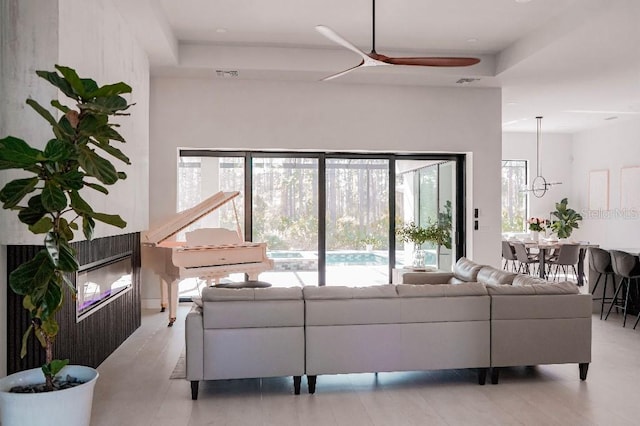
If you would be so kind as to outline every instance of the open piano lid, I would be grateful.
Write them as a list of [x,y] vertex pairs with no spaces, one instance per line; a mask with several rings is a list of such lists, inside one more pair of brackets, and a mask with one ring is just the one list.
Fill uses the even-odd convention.
[[185,228],[233,199],[239,195],[240,191],[228,192],[221,191],[190,208],[178,213],[159,225],[151,229],[142,235],[142,243],[152,245],[156,245],[162,242],[176,234]]

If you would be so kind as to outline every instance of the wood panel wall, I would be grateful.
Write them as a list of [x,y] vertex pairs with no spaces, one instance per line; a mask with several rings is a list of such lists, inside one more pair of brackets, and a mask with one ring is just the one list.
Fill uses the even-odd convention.
[[[75,300],[66,296],[63,308],[58,314],[60,329],[54,348],[54,357],[58,359],[70,358],[70,363],[96,367],[103,361],[139,327],[141,322],[140,277],[140,233],[127,234],[74,243],[72,244],[77,251],[80,265],[85,265],[107,258],[131,252],[133,268],[133,288],[121,295],[92,314],[77,322]],[[22,307],[22,297],[16,295],[7,288],[7,373],[11,373],[40,366],[44,363],[45,357],[44,351],[34,337],[30,339],[27,356],[23,359],[19,357],[22,336],[29,324],[28,312]],[[7,275],[24,262],[32,258],[42,247],[36,246],[7,246]],[[75,285],[75,276],[70,277]]]

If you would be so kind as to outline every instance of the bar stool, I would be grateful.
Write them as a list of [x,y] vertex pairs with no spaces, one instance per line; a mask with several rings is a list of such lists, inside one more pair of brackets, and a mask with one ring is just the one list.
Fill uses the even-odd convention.
[[600,320],[602,318],[604,311],[605,300],[612,300],[612,297],[606,297],[607,285],[609,276],[612,276],[613,291],[614,295],[616,291],[615,275],[613,271],[611,256],[609,252],[603,249],[593,247],[589,249],[589,265],[598,275],[596,281],[592,290],[592,294],[595,294],[597,288],[601,278],[604,274],[604,281],[602,293],[602,297],[593,300],[601,300],[601,307]]
[[511,262],[511,269],[514,273],[517,270],[515,261],[517,260],[514,249],[508,241],[502,240],[502,257],[505,261],[502,269],[509,271],[509,262]]
[[[629,253],[615,250],[611,250],[610,252],[612,259],[612,265],[614,273],[622,277],[620,284],[617,288],[605,319],[606,320],[614,306],[623,308],[623,327],[625,327],[630,290],[631,290],[631,283],[634,282],[638,285],[638,278],[640,278],[640,258]],[[625,289],[625,299],[623,305],[618,299],[618,295],[624,287]]]

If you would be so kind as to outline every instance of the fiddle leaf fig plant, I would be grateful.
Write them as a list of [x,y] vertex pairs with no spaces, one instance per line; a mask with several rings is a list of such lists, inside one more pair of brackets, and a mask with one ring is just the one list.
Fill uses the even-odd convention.
[[83,190],[87,188],[108,195],[106,187],[126,178],[125,173],[117,170],[111,160],[115,159],[129,165],[131,160],[112,142],[125,143],[124,139],[116,129],[120,125],[108,122],[111,116],[130,115],[123,112],[131,106],[122,95],[131,92],[131,86],[121,82],[99,87],[93,79],[80,78],[73,68],[56,65],[56,71],[36,71],[37,75],[52,84],[69,98],[70,106],[53,99],[50,105],[60,112],[57,120],[52,113],[33,99],[29,99],[25,102],[51,125],[53,136],[41,150],[16,137],[10,136],[0,139],[0,170],[20,169],[25,177],[10,181],[0,191],[0,199],[4,209],[17,210],[19,219],[33,234],[43,234],[44,247],[30,260],[21,265],[10,274],[9,285],[14,292],[23,297],[23,307],[29,311],[31,322],[22,339],[21,357],[25,356],[29,337],[33,334],[46,350],[46,364],[42,367],[48,390],[54,390],[54,377],[69,361],[53,359],[53,345],[59,330],[55,315],[62,308],[64,295],[67,291],[75,298],[76,290],[65,274],[76,272],[79,267],[75,249],[69,244],[81,227],[85,238],[92,239],[96,220],[123,229],[127,224],[120,216],[95,211],[85,199]]
[[558,238],[569,238],[573,230],[579,228],[579,222],[583,219],[582,216],[573,209],[568,207],[568,198],[563,198],[560,202],[555,204],[556,210],[551,214],[558,219],[551,223],[552,230],[557,234]]

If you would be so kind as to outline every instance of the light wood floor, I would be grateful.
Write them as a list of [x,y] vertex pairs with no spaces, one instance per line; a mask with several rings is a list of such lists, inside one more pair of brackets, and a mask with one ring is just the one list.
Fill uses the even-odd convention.
[[316,395],[308,395],[304,377],[301,395],[295,397],[291,378],[202,382],[198,401],[191,401],[189,381],[168,379],[184,346],[184,317],[189,309],[188,304],[181,304],[178,320],[173,328],[166,328],[166,314],[145,310],[141,327],[111,356],[98,369],[100,374],[94,399],[92,425],[149,425],[158,426],[235,425],[470,425],[623,425],[640,424],[637,408],[640,397],[640,328],[632,331],[633,317],[623,330],[620,316],[613,314],[606,322],[593,315],[593,359],[586,382],[579,381],[577,365],[555,365],[501,370],[500,385],[478,386],[474,371],[461,370],[407,373],[390,373],[319,376]]

